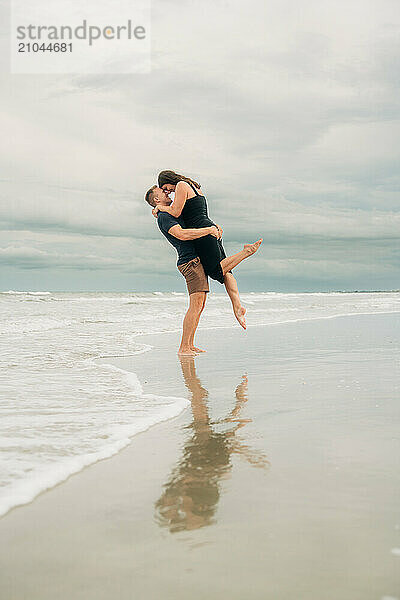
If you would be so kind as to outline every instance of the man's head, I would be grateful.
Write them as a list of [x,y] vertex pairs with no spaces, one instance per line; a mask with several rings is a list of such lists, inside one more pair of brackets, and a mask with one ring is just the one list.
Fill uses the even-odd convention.
[[148,204],[154,208],[157,204],[170,205],[172,201],[170,199],[163,189],[155,185],[146,192],[145,196],[145,200]]

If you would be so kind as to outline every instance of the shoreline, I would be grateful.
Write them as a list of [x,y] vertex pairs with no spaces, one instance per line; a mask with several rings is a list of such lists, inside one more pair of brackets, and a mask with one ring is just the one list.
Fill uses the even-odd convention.
[[[17,508],[21,508],[35,501],[40,496],[67,481],[72,477],[78,475],[97,463],[116,457],[130,445],[137,435],[145,433],[157,426],[175,420],[188,408],[189,404],[183,396],[165,396],[154,390],[150,393],[166,399],[173,399],[180,403],[181,407],[175,415],[168,416],[147,424],[143,424],[143,429],[123,437],[112,446],[104,448],[93,456],[76,457],[72,464],[83,460],[83,465],[69,467],[70,471],[66,476],[42,489],[40,491],[26,494],[28,498],[11,506],[0,513],[0,521]],[[143,383],[147,384],[146,373],[142,370],[142,378],[138,377],[136,371],[132,369],[132,360],[148,352],[156,352],[160,350],[156,345],[159,336],[172,336],[177,333],[180,337],[181,329],[176,330],[134,334],[134,338],[150,338],[153,344],[144,342],[144,347],[131,354],[117,355],[90,358],[85,361],[100,367],[119,371],[123,377],[131,380],[133,389],[140,389],[140,397],[145,398]],[[322,320],[340,319],[349,317],[370,316],[400,315],[399,311],[351,313],[292,319],[271,323],[263,323],[259,325],[249,325],[247,331],[254,329],[265,328],[272,326],[306,323]],[[239,334],[247,335],[238,328],[237,323],[230,325],[211,327],[200,327],[198,333],[217,331],[221,329],[226,330],[238,330]],[[121,368],[121,364],[126,364],[127,361],[131,368],[127,369]],[[171,347],[178,347],[178,340],[172,344]],[[54,469],[59,471],[61,467],[57,465]],[[153,339],[157,340],[155,344]]]
[[[398,578],[398,557],[391,551],[399,545],[395,529],[399,486],[395,450],[396,433],[393,360],[400,345],[399,320],[390,315],[368,315],[349,320],[291,323],[269,330],[252,328],[245,348],[241,331],[232,327],[222,339],[218,332],[199,332],[211,351],[184,365],[168,351],[175,334],[158,337],[158,350],[116,360],[118,368],[134,370],[147,393],[158,392],[161,381],[164,393],[190,397],[191,409],[136,436],[116,456],[97,462],[0,519],[1,559],[5,575],[0,583],[0,596],[12,600],[51,600],[55,595],[62,600],[105,600],[115,593],[122,600],[134,597],[201,600],[205,595],[211,598],[282,600],[286,597],[365,600],[394,596]],[[379,365],[380,381],[372,371],[371,364]],[[222,353],[229,346],[229,361]],[[207,579],[214,581],[210,591]]]

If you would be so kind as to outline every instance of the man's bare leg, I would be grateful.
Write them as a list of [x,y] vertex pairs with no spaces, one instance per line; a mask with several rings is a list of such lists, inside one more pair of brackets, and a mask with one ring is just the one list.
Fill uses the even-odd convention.
[[191,350],[196,352],[197,353],[201,353],[206,352],[206,351],[199,348],[194,345],[194,338],[200,319],[202,313],[204,309],[207,297],[207,293],[204,293],[204,296],[203,305],[198,316],[197,322],[195,328],[192,333],[192,335],[189,342]]
[[263,240],[264,239],[260,239],[252,244],[245,244],[243,250],[236,254],[230,256],[224,259],[220,262],[224,275],[237,266],[241,262],[246,258],[254,254],[259,248]]
[[241,326],[246,330],[246,322],[245,315],[246,309],[242,306],[241,302],[238,288],[236,280],[232,273],[226,273],[224,276],[224,282],[226,290],[230,298],[235,316]]
[[184,318],[183,325],[183,329],[181,343],[178,354],[181,355],[195,356],[195,351],[190,347],[194,339],[194,335],[198,325],[201,313],[204,307],[206,292],[195,292],[189,296],[189,307]]

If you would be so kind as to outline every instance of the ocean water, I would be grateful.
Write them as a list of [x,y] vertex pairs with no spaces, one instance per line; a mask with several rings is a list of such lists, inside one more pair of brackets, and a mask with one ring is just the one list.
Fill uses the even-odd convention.
[[[134,435],[161,421],[175,417],[190,404],[186,399],[145,393],[136,375],[107,364],[106,357],[133,355],[154,350],[140,339],[143,334],[179,331],[187,303],[186,295],[178,293],[78,293],[18,292],[0,292],[0,395],[0,515],[7,513],[11,508],[29,502],[42,491],[51,487],[96,461],[113,455],[126,446]],[[400,312],[400,292],[364,293],[337,293],[304,294],[252,293],[243,295],[249,326],[269,326],[290,321],[330,318],[343,315]],[[209,299],[200,328],[237,327],[227,296],[212,294]]]

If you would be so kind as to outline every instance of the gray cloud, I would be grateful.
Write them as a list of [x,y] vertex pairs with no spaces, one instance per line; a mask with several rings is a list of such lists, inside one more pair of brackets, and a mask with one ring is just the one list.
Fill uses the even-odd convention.
[[0,122],[4,143],[1,148],[0,260],[7,268],[6,288],[22,286],[30,268],[52,283],[67,269],[69,273],[68,285],[74,288],[81,282],[80,271],[94,271],[90,285],[98,289],[115,287],[117,278],[130,286],[129,274],[152,271],[165,286],[176,286],[173,252],[161,238],[142,196],[163,167],[190,173],[201,180],[208,195],[211,215],[224,226],[227,249],[237,252],[238,244],[261,235],[266,239],[261,253],[237,272],[248,289],[330,288],[359,287],[397,288],[400,272],[399,242],[400,216],[398,201],[399,122],[400,104],[398,68],[400,26],[397,1],[353,0],[344,7],[334,1],[297,3],[292,0],[245,3],[183,3],[172,0],[153,0],[153,72],[144,76],[3,76],[1,81]]

